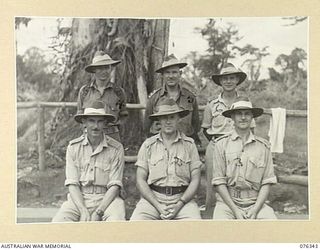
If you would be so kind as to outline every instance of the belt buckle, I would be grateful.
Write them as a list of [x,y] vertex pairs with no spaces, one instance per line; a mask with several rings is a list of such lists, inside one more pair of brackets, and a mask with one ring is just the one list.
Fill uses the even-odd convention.
[[172,195],[172,190],[173,192],[172,187],[165,187],[165,194],[168,195]]

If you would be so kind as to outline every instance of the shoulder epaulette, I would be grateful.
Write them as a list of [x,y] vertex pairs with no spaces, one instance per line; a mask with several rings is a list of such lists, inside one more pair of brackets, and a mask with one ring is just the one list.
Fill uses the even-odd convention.
[[194,139],[185,135],[184,133],[183,135],[181,131],[181,138],[186,141],[192,143],[194,143]]
[[157,88],[159,89],[156,89],[149,94],[148,98],[150,98],[156,93],[161,90],[161,88]]
[[188,94],[194,96],[192,97],[196,97],[196,94],[189,89],[184,87],[182,87],[181,90],[182,91]]
[[218,102],[219,99],[216,97],[211,97],[210,99],[209,97],[208,103],[214,103]]
[[85,137],[83,136],[85,135],[81,135],[80,137],[74,139],[69,142],[69,145],[72,145],[79,142],[83,141]]
[[214,142],[217,142],[221,140],[229,137],[230,135],[231,134],[227,134],[223,135],[215,139],[214,138]]
[[113,147],[118,148],[122,146],[122,144],[116,140],[111,137],[106,135],[105,137],[108,144],[109,145]]
[[155,135],[151,137],[146,139],[144,143],[145,143],[146,147],[149,147],[156,142],[158,135]]
[[267,140],[261,137],[255,136],[255,139],[260,142],[264,144],[267,148],[270,148],[271,146],[270,142]]

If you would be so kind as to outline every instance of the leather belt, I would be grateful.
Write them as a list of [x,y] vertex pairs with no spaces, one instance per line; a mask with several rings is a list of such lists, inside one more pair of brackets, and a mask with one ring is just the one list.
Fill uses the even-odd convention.
[[81,186],[80,189],[82,193],[89,194],[103,194],[107,192],[107,188],[103,186],[91,185],[89,186]]
[[165,186],[167,187],[158,186],[151,184],[150,187],[153,190],[160,193],[168,195],[173,195],[177,194],[182,193],[189,187],[187,186],[177,186],[179,187]]
[[228,190],[231,197],[236,198],[242,199],[255,198],[258,196],[258,192],[256,190],[248,189],[242,190],[237,188],[229,187]]

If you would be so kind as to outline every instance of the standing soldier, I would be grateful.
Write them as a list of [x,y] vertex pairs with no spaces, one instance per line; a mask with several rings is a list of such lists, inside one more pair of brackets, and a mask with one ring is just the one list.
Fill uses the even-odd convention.
[[[204,111],[203,116],[202,126],[204,134],[209,141],[206,151],[205,157],[207,182],[209,184],[212,178],[212,161],[214,146],[214,140],[221,136],[226,134],[230,132],[233,128],[233,123],[232,119],[224,117],[222,114],[222,112],[229,109],[231,105],[236,99],[238,95],[236,90],[237,86],[241,84],[245,80],[247,76],[245,73],[238,69],[231,63],[226,63],[222,68],[219,74],[214,74],[212,77],[213,82],[218,85],[222,87],[222,91],[218,97],[208,102],[206,106]],[[212,186],[207,184],[207,189],[206,206],[207,204],[206,210],[208,210],[212,207],[213,201],[213,195]],[[252,127],[256,126],[255,125],[253,120],[253,122]]]
[[148,136],[154,135],[160,132],[160,127],[159,122],[155,121],[156,122],[150,121],[148,117],[159,110],[159,103],[164,99],[170,98],[174,100],[180,108],[190,111],[188,116],[181,119],[178,124],[178,129],[186,135],[193,138],[198,146],[202,144],[198,136],[198,133],[200,129],[200,124],[199,117],[197,100],[195,95],[185,88],[181,86],[181,68],[185,67],[188,64],[186,63],[179,62],[175,56],[172,54],[165,58],[161,68],[155,71],[162,74],[163,86],[155,91],[151,94],[147,103],[145,115],[145,130]]
[[221,68],[220,74],[216,74],[212,76],[212,79],[215,84],[222,87],[222,91],[217,98],[210,101],[206,106],[204,111],[202,125],[203,131],[208,140],[215,139],[222,135],[230,132],[233,127],[232,120],[223,116],[222,112],[230,108],[232,104],[236,99],[238,95],[236,90],[237,86],[241,84],[245,80],[247,76],[245,73],[238,69],[231,63],[227,63]]
[[173,99],[163,99],[159,104],[158,111],[148,117],[154,121],[159,121],[160,127],[160,133],[148,138],[142,145],[139,151],[136,164],[137,168],[137,186],[141,194],[141,198],[136,207],[130,220],[157,220],[161,219],[165,220],[174,219],[201,219],[200,212],[197,204],[193,199],[200,183],[200,171],[201,163],[196,146],[192,138],[187,137],[181,132],[177,128],[180,119],[187,116],[190,110],[184,110],[179,107]]
[[105,103],[97,101],[85,109],[83,114],[78,114],[74,117],[76,121],[85,125],[87,129],[87,133],[78,138],[71,141],[68,146],[66,156],[66,179],[65,184],[69,189],[68,199],[62,206],[54,218],[52,222],[79,221],[123,220],[125,220],[125,209],[123,199],[119,197],[120,192],[123,187],[122,181],[124,165],[124,152],[122,144],[108,136],[104,135],[103,129],[106,123],[115,121],[115,117],[111,114],[106,113]]
[[86,66],[85,70],[90,73],[94,73],[94,78],[92,82],[88,85],[84,85],[80,90],[78,96],[77,104],[78,110],[78,114],[83,113],[84,109],[91,106],[93,102],[98,100],[104,102],[109,111],[117,118],[113,123],[105,124],[104,129],[105,134],[106,134],[119,141],[120,141],[120,137],[119,130],[120,123],[119,118],[129,115],[126,109],[126,98],[124,90],[117,84],[112,81],[112,72],[115,66],[121,62],[117,60],[114,60],[107,54],[102,51],[97,51],[95,54],[91,65]]
[[232,119],[234,123],[234,128],[229,134],[219,137],[215,142],[213,157],[213,173],[212,184],[216,187],[218,195],[213,217],[215,219],[276,219],[273,209],[264,203],[268,197],[271,185],[277,182],[273,166],[272,157],[268,141],[253,134],[249,127],[253,118],[260,116],[264,110],[260,108],[253,108],[251,102],[246,98],[239,97],[229,110],[222,112],[223,116]]

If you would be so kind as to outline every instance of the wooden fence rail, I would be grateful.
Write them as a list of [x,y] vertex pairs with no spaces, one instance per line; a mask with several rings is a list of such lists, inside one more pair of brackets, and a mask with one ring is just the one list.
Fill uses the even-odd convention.
[[[45,112],[45,108],[73,108],[77,107],[77,102],[17,102],[17,109],[37,108],[38,114],[38,121],[37,125],[38,141],[39,165],[39,170],[43,171],[46,169],[45,162],[45,141],[44,137],[45,131],[45,120],[44,116]],[[298,117],[307,118],[307,110],[286,110],[286,115],[289,117]],[[145,109],[145,106],[141,104],[137,104],[127,103],[126,107],[130,110],[141,110]],[[135,162],[137,156],[125,156],[125,162]],[[263,114],[268,115],[272,115],[271,109],[265,109]],[[205,106],[199,106],[199,110],[202,111],[204,110]]]

